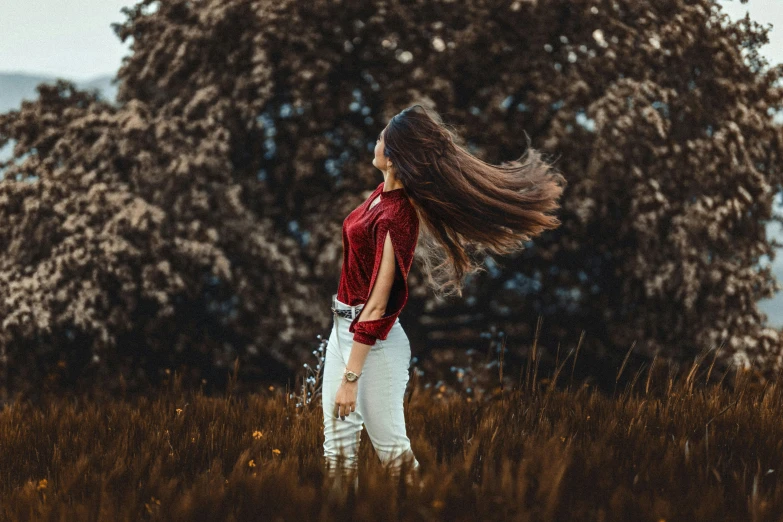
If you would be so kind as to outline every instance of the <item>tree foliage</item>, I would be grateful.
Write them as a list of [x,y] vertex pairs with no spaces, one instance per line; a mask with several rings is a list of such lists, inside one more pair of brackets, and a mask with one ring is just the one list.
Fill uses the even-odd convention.
[[[549,341],[575,342],[583,328],[594,350],[623,353],[636,340],[641,352],[685,357],[717,344],[732,361],[774,368],[781,364],[782,333],[766,326],[755,304],[778,288],[770,271],[756,267],[761,256],[775,257],[763,227],[772,217],[772,197],[783,188],[783,131],[771,121],[772,111],[781,109],[783,67],[768,68],[756,51],[766,40],[766,30],[746,19],[732,25],[712,0],[584,0],[433,2],[248,0],[144,1],[124,10],[127,19],[114,27],[119,38],[133,43],[118,75],[118,107],[63,81],[38,87],[39,97],[0,117],[0,145],[12,139],[15,151],[0,183],[0,317],[0,343],[17,364],[33,353],[52,363],[59,355],[79,353],[83,364],[94,354],[151,372],[182,360],[221,367],[236,356],[278,376],[293,368],[330,324],[329,297],[336,289],[341,261],[340,223],[381,178],[371,164],[374,137],[393,114],[414,102],[430,103],[462,134],[476,156],[495,164],[520,155],[526,131],[536,147],[553,155],[568,180],[560,228],[540,238],[518,257],[487,261],[492,270],[470,282],[462,302],[434,303],[413,265],[410,302],[403,315],[417,349],[430,350],[454,331],[474,345],[472,333],[492,322],[524,343],[537,314],[544,316]],[[464,329],[454,328],[460,317],[472,317]]]

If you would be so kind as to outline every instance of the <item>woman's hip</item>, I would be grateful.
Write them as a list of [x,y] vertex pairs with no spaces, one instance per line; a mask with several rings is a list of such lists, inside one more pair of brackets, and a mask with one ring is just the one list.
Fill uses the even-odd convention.
[[[368,358],[382,349],[387,356],[405,357],[410,360],[411,350],[411,346],[407,335],[401,324],[398,317],[384,340],[383,339],[376,339],[374,345],[371,345]],[[348,330],[352,320],[335,314],[333,314],[333,324],[328,343],[326,349],[331,351],[339,357],[347,361],[353,345],[353,336],[355,335]]]

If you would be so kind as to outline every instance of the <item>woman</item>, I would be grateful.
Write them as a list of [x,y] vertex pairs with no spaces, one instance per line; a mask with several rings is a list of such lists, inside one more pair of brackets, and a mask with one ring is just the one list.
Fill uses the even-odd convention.
[[461,292],[461,282],[465,274],[481,270],[485,250],[504,255],[522,249],[522,243],[546,230],[558,227],[561,221],[544,213],[559,208],[556,201],[566,186],[565,179],[540,159],[539,154],[528,146],[527,160],[495,166],[479,160],[459,146],[436,112],[414,104],[393,117],[377,138],[373,165],[385,173],[383,182],[378,185],[368,199],[351,212],[343,222],[343,264],[337,293],[332,296],[334,324],[327,344],[323,370],[324,458],[332,477],[341,464],[358,485],[358,448],[362,424],[366,427],[371,442],[382,463],[389,466],[396,477],[404,469],[420,470],[406,432],[403,405],[411,353],[410,343],[398,319],[408,297],[407,277],[420,239],[423,247],[421,257],[428,281],[439,297]]

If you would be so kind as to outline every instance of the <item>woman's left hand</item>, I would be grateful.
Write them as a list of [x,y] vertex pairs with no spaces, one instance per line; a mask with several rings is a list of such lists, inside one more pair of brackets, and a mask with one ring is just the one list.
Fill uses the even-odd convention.
[[335,402],[335,410],[336,416],[340,416],[341,420],[345,420],[345,416],[354,411],[356,406],[358,386],[358,382],[349,382],[344,379],[337,391]]

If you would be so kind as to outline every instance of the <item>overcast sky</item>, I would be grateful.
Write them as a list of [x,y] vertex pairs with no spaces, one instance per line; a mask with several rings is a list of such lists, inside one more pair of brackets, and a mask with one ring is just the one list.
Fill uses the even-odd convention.
[[[123,45],[110,28],[111,22],[123,22],[125,17],[120,11],[121,7],[135,5],[133,1],[113,0],[0,0],[0,72],[21,72],[59,76],[78,81],[87,80],[100,75],[114,75],[121,64],[122,57],[129,54],[129,40]],[[762,23],[773,23],[773,29],[770,34],[770,42],[761,51],[771,63],[783,63],[783,0],[751,0],[744,5],[738,0],[721,0],[721,4],[732,19],[741,18],[749,10],[751,18]]]

